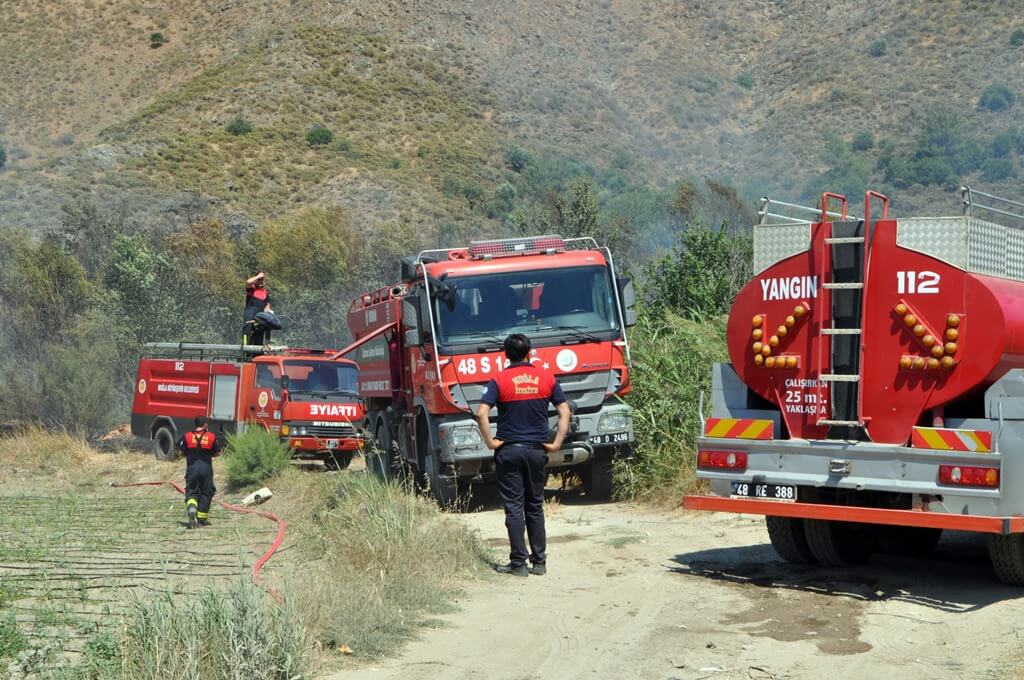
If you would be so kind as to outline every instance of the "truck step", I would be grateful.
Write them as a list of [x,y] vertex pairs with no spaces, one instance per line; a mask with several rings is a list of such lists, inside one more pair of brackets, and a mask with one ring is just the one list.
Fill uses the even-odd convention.
[[820,332],[824,335],[860,335],[863,331],[858,328],[823,328]]
[[850,245],[861,244],[865,242],[864,237],[837,237],[833,238],[826,238],[824,243],[835,245]]
[[849,283],[822,283],[823,288],[833,290],[857,290],[863,288],[863,282],[853,282]]
[[828,382],[859,382],[860,376],[856,374],[823,374],[819,376],[820,380]]
[[831,427],[835,426],[840,427],[861,427],[863,424],[857,421],[840,420],[822,419],[816,420],[817,426],[827,426]]

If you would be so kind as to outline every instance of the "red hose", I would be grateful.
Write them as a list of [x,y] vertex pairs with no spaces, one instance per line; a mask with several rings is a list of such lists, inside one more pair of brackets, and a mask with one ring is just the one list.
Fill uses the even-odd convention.
[[[263,583],[260,574],[262,568],[282,545],[286,529],[286,522],[270,512],[252,509],[218,500],[219,505],[230,511],[243,514],[254,514],[276,522],[278,527],[275,539],[267,550],[257,559],[252,568],[252,579],[253,583],[262,587],[277,600],[283,603],[283,598],[273,587]],[[148,486],[158,486],[167,485],[174,488],[184,496],[185,490],[183,486],[176,482],[168,480],[163,481],[127,483],[111,483],[112,487],[118,488]]]

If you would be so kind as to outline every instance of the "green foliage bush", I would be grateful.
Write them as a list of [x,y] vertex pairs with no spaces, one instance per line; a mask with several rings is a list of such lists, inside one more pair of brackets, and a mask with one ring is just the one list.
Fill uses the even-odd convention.
[[982,92],[979,99],[979,108],[994,112],[997,112],[1009,108],[1015,103],[1016,97],[1010,88],[1002,84],[993,83],[987,86]]
[[736,78],[736,84],[745,89],[750,89],[754,86],[754,81],[753,77],[749,74],[745,73],[740,73]]
[[652,263],[647,269],[646,293],[650,304],[655,310],[665,310],[698,321],[713,318],[726,312],[739,289],[752,276],[752,242],[748,231],[732,235],[725,226],[713,230],[698,222],[693,222],[680,234],[678,243],[672,251]]
[[854,137],[851,143],[852,150],[856,152],[866,151],[874,147],[875,141],[874,134],[870,131],[859,131]]
[[305,140],[307,144],[314,147],[319,146],[323,146],[329,144],[333,141],[333,133],[325,127],[318,125],[308,130],[305,136]]
[[230,134],[234,136],[243,136],[249,134],[253,129],[252,125],[244,116],[239,115],[227,123],[225,130]]
[[532,163],[532,157],[527,151],[519,147],[514,146],[508,149],[506,153],[506,163],[509,168],[518,173],[522,172]]
[[233,489],[240,489],[252,485],[262,484],[282,471],[290,462],[292,453],[288,446],[281,441],[277,433],[267,431],[257,425],[245,429],[242,433],[228,436],[224,459],[225,467],[229,484]]
[[884,56],[887,50],[887,44],[885,40],[879,39],[869,44],[868,49],[868,54],[872,57],[878,58]]
[[1009,41],[1010,46],[1015,48],[1024,45],[1024,29],[1019,28],[1013,31],[1010,36]]
[[982,177],[987,181],[1000,181],[1016,177],[1016,172],[1014,164],[1012,160],[1008,158],[993,158],[986,161],[982,167]]
[[664,314],[647,308],[641,315],[639,324],[632,332],[633,371],[632,376],[633,391],[626,401],[632,406],[636,441],[634,445],[635,460],[616,469],[617,480],[623,496],[677,502],[680,495],[693,490],[696,485],[694,470],[694,446],[701,427],[701,416],[698,410],[701,394],[709,398],[713,363],[728,360],[724,318],[717,317],[705,322],[695,322],[670,312]]
[[28,638],[18,625],[15,619],[13,612],[8,611],[4,613],[0,613],[0,663],[6,668],[6,663],[5,659],[13,658],[20,652],[28,648],[29,644]]
[[0,170],[6,165],[7,157],[6,148],[2,145],[0,145]]
[[149,39],[149,43],[151,48],[155,49],[160,47],[168,42],[168,39],[160,32],[155,32],[150,34]]
[[991,145],[991,154],[996,158],[1003,158],[1009,155],[1016,145],[1017,140],[1015,131],[1007,130],[993,138]]

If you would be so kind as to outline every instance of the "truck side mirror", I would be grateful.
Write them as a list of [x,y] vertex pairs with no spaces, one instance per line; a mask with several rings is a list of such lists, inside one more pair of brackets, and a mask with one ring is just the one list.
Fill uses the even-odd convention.
[[618,277],[617,282],[625,325],[629,327],[635,326],[637,322],[637,313],[635,309],[636,301],[636,296],[633,281],[627,277]]
[[408,347],[418,347],[422,345],[422,335],[420,329],[420,318],[416,296],[407,296],[402,303],[402,314],[404,330],[404,344]]
[[280,381],[281,387],[283,391],[289,390],[290,381],[290,377],[286,374],[282,374]]
[[415,256],[408,256],[402,258],[401,262],[400,273],[401,280],[404,282],[411,282],[417,278],[416,269],[417,265]]

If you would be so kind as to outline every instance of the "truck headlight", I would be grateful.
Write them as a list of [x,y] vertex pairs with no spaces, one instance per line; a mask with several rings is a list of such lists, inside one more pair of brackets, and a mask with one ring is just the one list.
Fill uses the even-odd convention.
[[449,431],[449,442],[452,449],[481,448],[485,445],[477,428],[456,428]]
[[280,435],[283,436],[288,436],[290,432],[290,427],[287,425],[282,425],[280,429]]
[[626,413],[619,412],[605,413],[600,419],[598,427],[599,431],[606,432],[627,430],[629,425],[628,421],[628,417]]
[[299,426],[292,429],[292,436],[305,436],[307,433],[307,428]]

